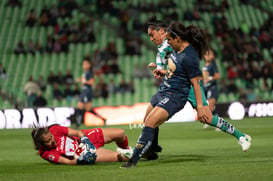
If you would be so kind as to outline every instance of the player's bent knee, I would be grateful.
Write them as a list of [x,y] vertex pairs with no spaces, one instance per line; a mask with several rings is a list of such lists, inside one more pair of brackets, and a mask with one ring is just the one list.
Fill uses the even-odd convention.
[[145,122],[145,126],[153,128],[156,128],[157,126],[156,122],[151,122],[153,121],[146,120]]
[[125,135],[125,131],[122,129],[120,129],[118,130],[120,137],[124,137]]

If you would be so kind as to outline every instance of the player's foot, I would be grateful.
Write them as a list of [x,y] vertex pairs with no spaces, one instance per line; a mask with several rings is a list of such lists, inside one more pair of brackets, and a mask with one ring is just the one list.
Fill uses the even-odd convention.
[[154,148],[154,152],[158,152],[157,153],[162,151],[162,147],[159,145],[158,145]]
[[154,152],[152,152],[148,155],[146,155],[146,159],[150,160],[154,160],[158,159],[158,154]]
[[215,128],[215,131],[218,132],[223,131],[219,128]]
[[210,126],[208,124],[204,124],[203,127],[205,129],[206,129]]
[[142,155],[142,158],[144,158],[148,160],[154,160],[158,159],[158,155],[154,150],[150,148],[146,153]]
[[246,136],[241,136],[239,139],[238,145],[239,144],[240,144],[242,148],[242,149],[245,153],[250,147],[251,143],[251,137],[248,135],[244,135]]
[[137,163],[131,161],[131,160],[127,160],[129,161],[120,166],[120,168],[132,168],[136,167],[136,165]]
[[123,149],[118,147],[116,150],[116,151],[122,155],[124,157],[130,159],[132,157],[134,149],[133,150],[130,146],[129,149]]

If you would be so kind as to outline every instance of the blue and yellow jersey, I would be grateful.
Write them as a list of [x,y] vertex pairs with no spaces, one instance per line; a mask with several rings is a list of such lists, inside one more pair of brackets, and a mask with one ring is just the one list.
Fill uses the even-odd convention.
[[94,75],[93,76],[93,71],[91,70],[87,71],[89,72],[84,72],[82,75],[82,80],[83,84],[82,88],[83,90],[86,89],[92,89],[92,86],[88,84],[85,84],[85,81],[92,79]]
[[165,76],[163,84],[160,91],[180,93],[187,95],[188,95],[191,87],[191,84],[190,79],[196,77],[202,76],[202,72],[199,68],[200,64],[200,60],[198,54],[195,50],[190,44],[189,46],[185,48],[182,52],[178,53],[173,51],[168,60],[168,72]]
[[[204,70],[208,72],[209,73],[209,77],[213,77],[216,73],[219,73],[217,65],[213,60],[209,65],[203,67],[202,70]],[[216,86],[214,85],[216,85],[216,80],[210,80],[209,82],[204,85],[204,87]]]

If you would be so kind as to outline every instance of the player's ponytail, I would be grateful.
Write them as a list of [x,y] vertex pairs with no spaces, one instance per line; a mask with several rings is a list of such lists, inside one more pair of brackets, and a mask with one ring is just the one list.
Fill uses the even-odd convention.
[[197,26],[191,25],[187,27],[181,23],[177,22],[173,23],[171,23],[168,29],[169,33],[170,31],[170,36],[174,38],[178,35],[181,39],[190,43],[198,53],[200,59],[202,59],[209,48],[207,40],[205,33],[201,28]]
[[148,28],[149,28],[153,29],[158,30],[162,28],[165,30],[167,29],[167,24],[160,20],[158,20],[156,16],[153,16],[149,17],[147,22]]
[[202,58],[203,58],[205,54],[208,50],[209,48],[205,32],[199,27],[197,26],[191,25],[187,27],[186,28],[188,35],[189,39],[189,43],[194,47],[199,54],[199,57]]

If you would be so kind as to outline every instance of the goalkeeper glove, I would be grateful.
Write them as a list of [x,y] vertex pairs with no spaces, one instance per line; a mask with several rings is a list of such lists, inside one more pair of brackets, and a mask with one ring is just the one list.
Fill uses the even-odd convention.
[[87,145],[87,151],[95,152],[96,150],[96,148],[88,138],[88,137],[84,135],[84,137],[83,135],[80,139],[80,142],[83,143]]
[[87,153],[80,156],[77,160],[77,164],[94,164],[96,160],[97,155],[96,154],[96,153],[87,152]]
[[85,157],[85,161],[86,160],[88,164],[94,164],[96,160],[97,156],[98,155],[94,152],[95,153],[89,152],[87,152],[84,157]]

